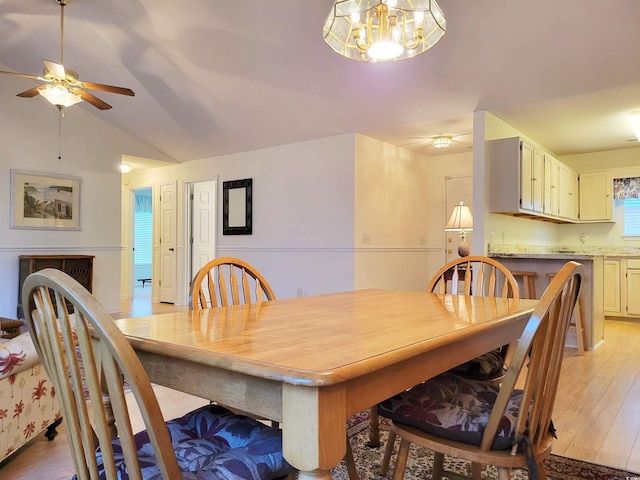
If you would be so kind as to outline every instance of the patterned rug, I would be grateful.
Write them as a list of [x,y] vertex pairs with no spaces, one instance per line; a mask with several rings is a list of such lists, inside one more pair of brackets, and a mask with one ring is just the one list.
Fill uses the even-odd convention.
[[[385,477],[378,474],[383,454],[383,448],[370,448],[364,445],[368,438],[369,415],[366,411],[349,418],[348,427],[348,434],[350,438],[358,471],[361,480],[390,480],[393,473],[395,454],[392,458],[390,468]],[[545,466],[549,479],[554,480],[640,480],[640,474],[616,469],[558,456],[552,454],[545,462]],[[431,479],[431,470],[433,455],[427,450],[412,444],[404,480],[418,480]],[[470,474],[469,463],[445,457],[445,468],[464,474]],[[332,480],[348,480],[348,475],[344,463],[332,470]],[[497,470],[493,467],[486,467],[482,475],[482,480],[494,480],[498,478]],[[511,480],[528,480],[527,471],[518,469],[512,471]],[[386,442],[389,425],[389,421],[381,418],[381,441]]]

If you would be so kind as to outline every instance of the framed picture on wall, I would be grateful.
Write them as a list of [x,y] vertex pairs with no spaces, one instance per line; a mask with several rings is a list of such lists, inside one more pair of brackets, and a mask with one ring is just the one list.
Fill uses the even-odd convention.
[[80,214],[81,178],[54,174],[11,170],[10,228],[30,229],[65,230],[80,230]]
[[223,235],[252,235],[252,179],[243,179],[223,182]]

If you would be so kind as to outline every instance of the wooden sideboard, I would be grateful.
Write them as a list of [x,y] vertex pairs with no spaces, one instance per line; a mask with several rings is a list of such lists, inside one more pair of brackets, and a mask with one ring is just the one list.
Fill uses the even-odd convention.
[[93,262],[94,256],[86,255],[21,255],[19,258],[19,272],[17,318],[24,318],[22,302],[22,287],[27,276],[34,272],[47,268],[54,268],[63,271],[75,279],[81,284],[90,292],[92,292]]

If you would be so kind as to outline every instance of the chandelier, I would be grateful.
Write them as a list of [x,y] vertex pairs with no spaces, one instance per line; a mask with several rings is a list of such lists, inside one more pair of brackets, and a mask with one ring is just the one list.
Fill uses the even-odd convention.
[[446,19],[436,0],[336,0],[324,26],[323,33],[324,40],[334,51],[348,58],[370,62],[411,58],[429,49],[441,39],[446,29]]

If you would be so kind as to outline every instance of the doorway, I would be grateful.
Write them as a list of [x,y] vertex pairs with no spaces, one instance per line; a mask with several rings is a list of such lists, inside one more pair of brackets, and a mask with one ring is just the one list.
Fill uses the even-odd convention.
[[133,298],[143,300],[151,300],[152,296],[153,247],[153,212],[152,189],[148,187],[133,190],[133,227],[132,231],[133,239],[132,266],[131,270],[132,274],[131,283],[133,286]]
[[188,194],[187,205],[187,216],[188,220],[187,231],[188,239],[186,243],[188,246],[186,268],[187,280],[186,284],[190,285],[191,280],[202,266],[216,257],[217,221],[217,180],[188,183],[186,190]]

